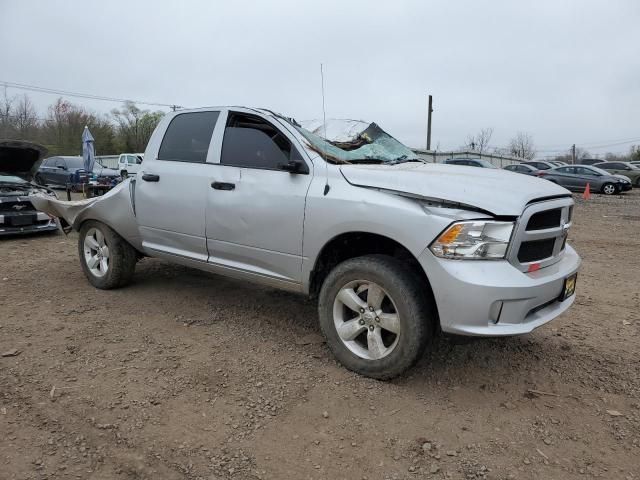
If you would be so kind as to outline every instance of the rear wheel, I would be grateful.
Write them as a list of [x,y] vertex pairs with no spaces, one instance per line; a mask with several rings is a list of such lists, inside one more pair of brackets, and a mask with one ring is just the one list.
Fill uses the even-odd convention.
[[36,174],[34,178],[36,184],[43,186],[46,186],[46,184],[42,178],[40,174]]
[[610,183],[605,183],[602,187],[602,192],[606,195],[611,195],[616,193],[617,189],[614,184]]
[[392,257],[380,255],[370,255],[347,260],[335,267],[324,281],[319,298],[319,309],[320,325],[330,348],[338,360],[347,368],[365,376],[380,379],[388,379],[399,375],[416,363],[423,353],[433,333],[434,316],[421,281],[407,266]]
[[89,221],[84,223],[79,233],[78,247],[81,266],[88,280],[94,287],[102,289],[111,289],[124,286],[130,282],[134,273],[137,257],[135,249],[109,227],[97,221]]

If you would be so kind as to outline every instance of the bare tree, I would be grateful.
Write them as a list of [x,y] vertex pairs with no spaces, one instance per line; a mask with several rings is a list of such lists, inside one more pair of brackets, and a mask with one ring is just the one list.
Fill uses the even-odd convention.
[[532,160],[535,156],[536,152],[532,137],[528,134],[523,132],[518,132],[515,137],[513,137],[509,143],[509,151],[512,156],[529,160]]
[[6,88],[5,88],[4,96],[0,102],[0,138],[11,138],[13,135],[13,105],[14,99],[7,96]]
[[493,128],[489,127],[480,130],[477,134],[473,135],[468,135],[464,148],[468,150],[480,153],[486,152],[488,148],[493,132]]
[[38,119],[36,110],[33,104],[26,94],[18,98],[13,113],[13,123],[17,132],[18,139],[27,139],[34,134],[38,126]]
[[120,147],[123,151],[138,152],[144,151],[150,137],[163,115],[163,111],[151,112],[139,109],[133,102],[126,102],[121,110],[115,109],[111,112],[118,125],[118,132],[122,143]]

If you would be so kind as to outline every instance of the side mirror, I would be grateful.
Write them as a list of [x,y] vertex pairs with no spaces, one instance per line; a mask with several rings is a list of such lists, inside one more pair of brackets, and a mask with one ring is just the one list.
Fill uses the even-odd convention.
[[303,163],[300,161],[291,161],[285,164],[280,164],[278,165],[278,169],[289,172],[289,173],[293,174],[297,174],[301,172],[303,168]]

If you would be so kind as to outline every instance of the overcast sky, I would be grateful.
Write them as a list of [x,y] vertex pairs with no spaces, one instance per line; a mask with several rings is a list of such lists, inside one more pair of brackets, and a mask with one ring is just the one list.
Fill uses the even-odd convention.
[[[462,146],[467,135],[485,127],[494,128],[492,146],[504,146],[517,131],[530,132],[542,157],[547,150],[569,148],[572,142],[596,152],[629,150],[629,143],[599,149],[592,147],[640,137],[640,1],[564,1],[346,1],[136,1],[62,1],[0,0],[0,80],[93,94],[195,107],[213,105],[241,105],[267,107],[302,120],[322,117],[320,63],[324,63],[327,117],[374,121],[409,146],[426,146],[426,95],[434,95],[433,145],[445,150]],[[96,111],[107,113],[118,104],[69,98]],[[56,96],[29,93],[42,115]],[[22,93],[9,87],[9,95]]]

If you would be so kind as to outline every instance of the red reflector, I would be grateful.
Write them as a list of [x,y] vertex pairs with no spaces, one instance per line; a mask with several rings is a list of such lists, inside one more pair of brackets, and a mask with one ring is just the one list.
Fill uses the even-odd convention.
[[540,264],[538,263],[534,263],[528,266],[528,272],[534,272],[539,270],[540,268]]

